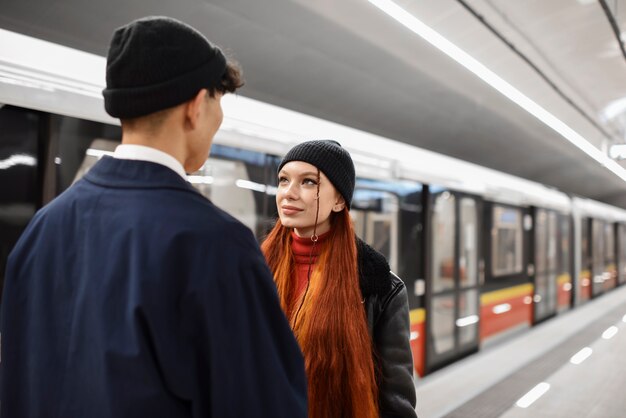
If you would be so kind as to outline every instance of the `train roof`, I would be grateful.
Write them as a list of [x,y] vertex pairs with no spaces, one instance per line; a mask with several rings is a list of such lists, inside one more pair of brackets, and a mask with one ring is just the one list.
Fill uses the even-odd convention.
[[[362,131],[240,96],[228,95],[222,100],[225,114],[224,122],[215,139],[216,143],[240,146],[280,155],[284,154],[291,146],[308,139],[331,138],[338,140],[352,153],[359,176],[372,178],[409,180],[482,196],[489,200],[521,206],[538,206],[568,212],[570,207],[568,195],[537,183]],[[106,59],[102,57],[0,29],[0,40],[3,45],[12,45],[0,52],[0,102],[17,106],[111,124],[120,123],[105,113],[101,91],[105,83]]]
[[[215,141],[232,144],[239,143],[243,146],[257,146],[281,155],[294,145],[305,140],[319,138],[329,138],[336,139],[351,152],[359,175],[374,178],[396,178],[415,181],[471,194],[479,195],[489,200],[521,206],[538,206],[568,212],[570,207],[569,197],[564,193],[537,183],[426,150],[421,149],[376,135],[292,111],[239,96],[226,96],[223,101],[226,118],[222,128]],[[258,141],[258,137],[264,139],[261,146]]]
[[574,196],[572,199],[572,203],[573,211],[578,214],[585,217],[599,218],[615,222],[626,222],[626,210],[600,202],[585,198]]

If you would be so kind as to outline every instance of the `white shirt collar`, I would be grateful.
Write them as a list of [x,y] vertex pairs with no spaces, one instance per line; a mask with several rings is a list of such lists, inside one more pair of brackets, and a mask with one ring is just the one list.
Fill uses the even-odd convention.
[[165,166],[178,173],[186,182],[187,180],[186,174],[182,165],[179,161],[172,156],[164,152],[151,147],[141,145],[129,144],[121,144],[116,147],[113,157],[119,159],[138,160],[152,162]]

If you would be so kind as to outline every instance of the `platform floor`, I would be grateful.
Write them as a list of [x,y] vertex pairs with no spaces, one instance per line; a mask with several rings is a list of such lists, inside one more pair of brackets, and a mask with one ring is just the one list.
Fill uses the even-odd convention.
[[[419,418],[494,417],[516,418],[525,417],[583,417],[622,418],[626,416],[626,285],[597,298],[574,310],[566,312],[515,337],[443,369],[419,381],[416,386],[418,404],[417,410]],[[534,388],[542,395],[525,407],[519,406],[518,402]],[[575,364],[570,361],[576,353],[582,362]]]

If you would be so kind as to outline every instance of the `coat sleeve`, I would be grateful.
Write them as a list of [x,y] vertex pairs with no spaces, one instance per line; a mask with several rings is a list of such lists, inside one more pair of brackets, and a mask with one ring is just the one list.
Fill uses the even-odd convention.
[[379,388],[379,405],[381,418],[416,418],[415,406],[416,402],[415,387],[413,379],[413,367],[412,356],[409,341],[410,334],[409,311],[406,288],[399,278],[395,277],[398,282],[394,284],[389,296],[381,301],[383,308],[382,312],[375,326],[374,332],[379,364],[381,368],[382,376]]
[[190,291],[184,308],[189,316],[186,323],[195,325],[191,332],[196,350],[198,379],[201,391],[200,400],[206,408],[210,417],[243,417],[294,418],[307,416],[307,393],[303,357],[281,308],[273,279],[252,233],[243,226],[228,235],[218,237],[201,270],[195,272],[194,276],[204,279],[195,282]]

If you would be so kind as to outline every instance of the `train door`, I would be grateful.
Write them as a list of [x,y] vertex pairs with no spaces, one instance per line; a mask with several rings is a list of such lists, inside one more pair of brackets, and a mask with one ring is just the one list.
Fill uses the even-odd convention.
[[605,255],[604,222],[597,219],[592,219],[591,234],[592,239],[591,244],[592,260],[592,269],[591,273],[592,281],[592,296],[596,297],[604,292],[605,270]]
[[403,180],[392,181],[357,178],[351,213],[354,223],[356,234],[388,258],[391,269],[405,282],[410,310],[410,341],[415,372],[420,376],[424,375],[425,320],[424,249],[424,200],[423,186],[419,183]]
[[618,260],[617,264],[618,274],[618,284],[620,285],[626,283],[626,225],[620,223],[616,224],[617,234],[617,246]]
[[591,298],[592,269],[591,262],[591,219],[587,218],[582,218],[580,224],[580,269],[577,273],[577,282],[575,296],[576,305],[578,305],[585,302]]
[[604,261],[603,284],[604,291],[608,291],[614,288],[617,284],[616,252],[615,239],[615,231],[614,224],[610,222],[604,222]]
[[431,371],[476,350],[479,342],[479,231],[478,218],[480,201],[475,197],[443,190],[432,194],[429,205],[429,214],[427,271],[426,318],[427,332],[426,370]]
[[548,211],[544,209],[536,209],[535,213],[534,244],[534,293],[533,300],[534,310],[533,315],[535,324],[556,314],[557,302],[557,214],[552,211]]
[[558,217],[558,247],[557,245],[558,263],[557,290],[557,310],[562,311],[569,309],[572,305],[573,288],[572,281],[572,259],[571,255],[572,250],[571,239],[571,219],[569,215],[561,214]]

